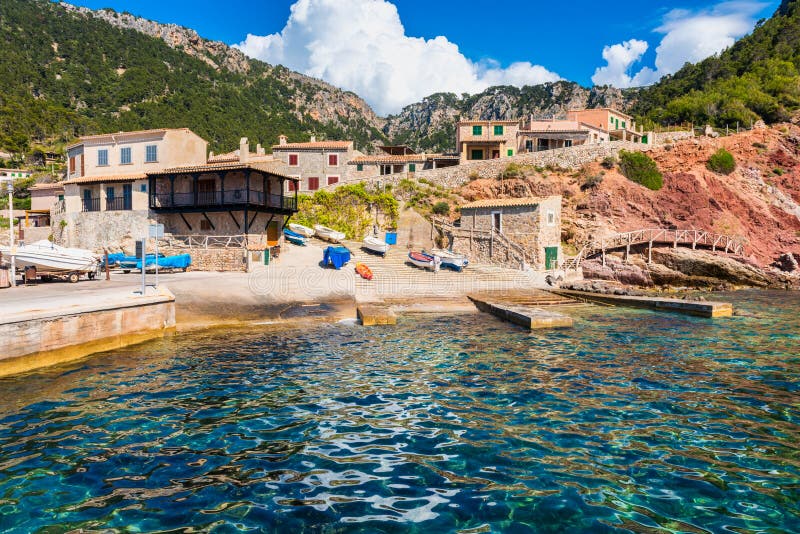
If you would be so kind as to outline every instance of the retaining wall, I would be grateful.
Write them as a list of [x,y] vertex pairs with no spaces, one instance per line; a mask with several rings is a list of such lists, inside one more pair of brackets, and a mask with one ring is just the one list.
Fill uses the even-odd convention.
[[158,252],[169,256],[183,254],[190,254],[192,261],[190,270],[197,271],[238,272],[243,272],[247,271],[246,252],[244,248],[196,248],[160,247]]

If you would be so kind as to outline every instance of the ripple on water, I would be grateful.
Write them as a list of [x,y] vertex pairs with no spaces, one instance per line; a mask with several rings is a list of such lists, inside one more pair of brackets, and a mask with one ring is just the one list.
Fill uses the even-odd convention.
[[306,331],[238,331],[184,335],[102,355],[70,366],[0,380],[0,529],[11,532],[110,528],[148,531],[196,528],[222,532],[252,529],[299,530],[333,526],[340,530],[499,531],[800,531],[798,353],[800,298],[792,294],[742,293],[731,296],[757,316],[716,321],[630,310],[579,308],[574,330],[528,333],[485,316],[405,317],[395,329],[365,329],[348,324],[322,325]]

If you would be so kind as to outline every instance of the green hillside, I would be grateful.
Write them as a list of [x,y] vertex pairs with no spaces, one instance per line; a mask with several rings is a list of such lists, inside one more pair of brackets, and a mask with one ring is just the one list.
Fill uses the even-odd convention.
[[188,127],[209,141],[211,150],[229,150],[236,146],[241,136],[271,145],[282,132],[293,139],[305,139],[312,133],[332,138],[346,136],[362,146],[381,136],[380,132],[357,118],[345,126],[326,124],[313,120],[307,110],[297,109],[288,101],[300,90],[312,95],[317,87],[280,75],[286,69],[251,60],[248,74],[219,69],[168,45],[161,40],[133,30],[121,29],[101,20],[69,12],[61,6],[45,0],[3,0],[0,4],[0,149],[27,153],[34,144],[57,148],[81,134],[164,127]]
[[743,38],[722,53],[695,64],[688,64],[674,75],[665,77],[655,85],[642,90],[632,111],[638,116],[648,118],[657,123],[693,122],[698,124],[709,123],[721,126],[738,122],[745,124],[760,119],[770,123],[786,121],[800,106],[800,0],[784,0],[772,18],[758,23],[752,34]]

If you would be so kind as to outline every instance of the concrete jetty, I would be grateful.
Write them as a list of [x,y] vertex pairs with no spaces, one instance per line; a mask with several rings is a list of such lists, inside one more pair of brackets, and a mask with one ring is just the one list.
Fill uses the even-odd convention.
[[724,302],[702,301],[690,301],[681,299],[660,297],[612,295],[570,290],[551,290],[553,294],[588,302],[619,306],[642,308],[679,313],[709,318],[731,317],[734,313],[732,304]]
[[390,306],[380,303],[369,302],[365,303],[357,304],[357,314],[363,326],[390,325],[395,325],[397,322],[397,316]]
[[573,326],[573,319],[566,315],[551,310],[547,310],[524,303],[509,301],[504,301],[501,296],[490,297],[475,295],[469,295],[470,299],[480,311],[491,314],[501,319],[530,329],[569,328]]
[[162,336],[175,328],[175,298],[165,287],[142,296],[129,290],[111,289],[36,296],[22,288],[15,293],[5,289],[3,306],[0,312],[0,376],[24,372],[35,368],[58,364],[81,358],[93,353],[114,349]]

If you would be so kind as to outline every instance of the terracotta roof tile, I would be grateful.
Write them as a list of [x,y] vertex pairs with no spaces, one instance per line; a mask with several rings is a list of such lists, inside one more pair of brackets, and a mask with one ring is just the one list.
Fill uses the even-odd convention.
[[264,172],[277,176],[298,181],[298,178],[286,175],[284,170],[285,166],[282,162],[274,160],[269,161],[251,162],[250,163],[230,162],[212,163],[200,165],[196,165],[180,166],[166,169],[156,172],[148,173],[148,176],[161,176],[171,174],[200,173],[226,170],[231,171],[247,169]]
[[427,156],[423,154],[393,155],[385,154],[378,154],[374,155],[365,155],[354,158],[348,162],[348,165],[367,164],[387,164],[415,162],[422,163],[426,162]]
[[143,173],[135,173],[133,174],[103,175],[97,176],[85,176],[73,178],[62,182],[64,184],[84,184],[122,182],[128,182],[147,178],[147,175]]
[[39,183],[35,184],[28,189],[30,190],[54,190],[63,189],[63,183],[59,182],[53,182],[51,183]]
[[188,128],[161,128],[159,129],[141,130],[133,131],[115,132],[103,134],[99,134],[84,136],[81,137],[75,142],[66,146],[66,149],[69,149],[89,141],[106,138],[110,138],[111,136],[120,137],[127,137],[145,134],[154,134],[165,133],[169,131],[178,131],[193,132]]
[[558,196],[552,196],[548,197],[533,197],[519,198],[497,199],[488,199],[480,200],[461,206],[461,209],[478,208],[506,207],[525,206],[531,206],[539,204],[552,199],[561,198]]
[[351,141],[318,141],[316,142],[305,142],[291,143],[272,145],[272,151],[281,150],[346,150],[352,146],[353,142]]

